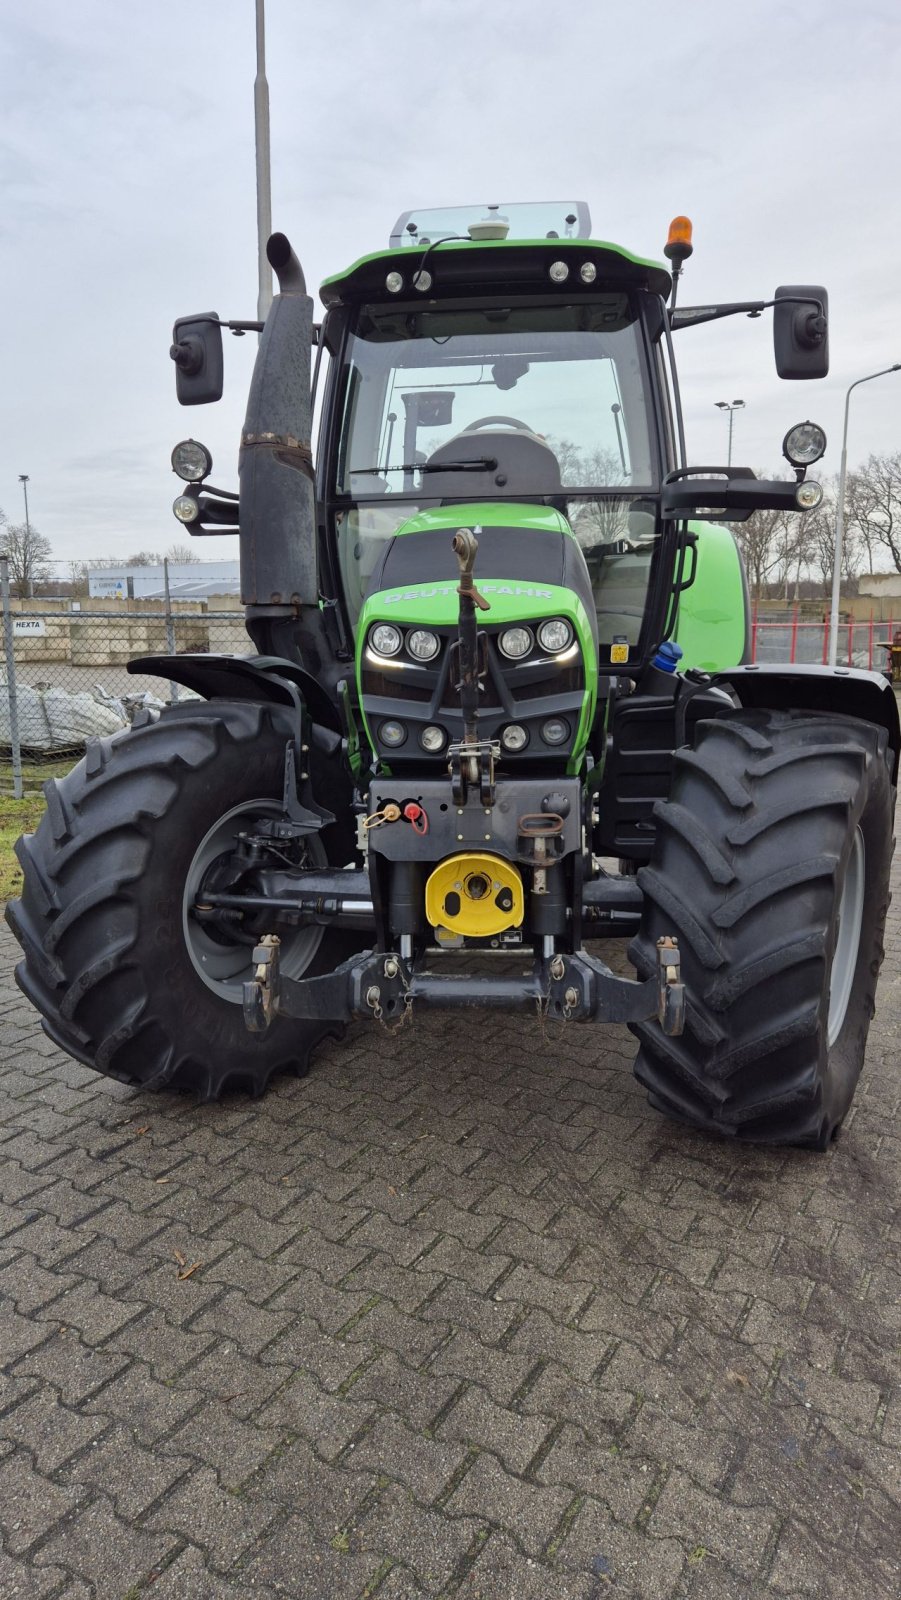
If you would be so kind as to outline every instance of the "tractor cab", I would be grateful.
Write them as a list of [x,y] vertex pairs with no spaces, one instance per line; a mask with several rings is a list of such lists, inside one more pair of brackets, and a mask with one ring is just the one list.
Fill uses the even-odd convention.
[[[550,508],[559,513],[587,568],[603,660],[637,650],[659,517],[654,497],[674,460],[669,406],[659,367],[659,294],[669,286],[668,273],[615,248],[590,241],[590,219],[584,203],[404,213],[393,228],[390,250],[365,259],[322,286],[327,312],[321,336],[331,359],[322,409],[318,487],[333,541],[347,623],[354,630],[386,544],[423,512],[445,506],[493,505],[495,521],[506,506],[511,526],[527,528],[526,507]],[[516,578],[515,557],[511,569],[491,577]]]

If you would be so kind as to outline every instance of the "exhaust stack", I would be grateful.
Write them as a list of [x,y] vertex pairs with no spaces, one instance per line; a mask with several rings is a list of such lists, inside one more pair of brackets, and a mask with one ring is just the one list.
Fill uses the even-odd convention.
[[316,513],[311,446],[311,367],[313,300],[308,296],[303,271],[285,234],[274,233],[267,243],[267,256],[280,284],[262,332],[251,384],[239,456],[242,601],[246,605],[265,609],[269,618],[296,616],[300,606],[317,606],[319,593],[316,542]]

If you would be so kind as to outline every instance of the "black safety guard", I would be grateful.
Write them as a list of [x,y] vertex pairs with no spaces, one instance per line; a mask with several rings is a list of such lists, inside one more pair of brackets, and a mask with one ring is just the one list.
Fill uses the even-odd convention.
[[277,1014],[297,1019],[342,1022],[369,1017],[389,1024],[420,1005],[437,1010],[486,1007],[508,1011],[528,1011],[562,1021],[621,1023],[658,1019],[666,1033],[681,1033],[684,1017],[684,992],[679,976],[679,955],[674,940],[660,942],[657,974],[641,983],[621,977],[586,952],[537,958],[531,972],[513,975],[441,977],[405,961],[395,952],[366,951],[345,963],[330,975],[297,981],[278,975],[277,941],[269,937],[254,952],[254,977],[244,984],[244,1015],[249,1030],[260,1031]]

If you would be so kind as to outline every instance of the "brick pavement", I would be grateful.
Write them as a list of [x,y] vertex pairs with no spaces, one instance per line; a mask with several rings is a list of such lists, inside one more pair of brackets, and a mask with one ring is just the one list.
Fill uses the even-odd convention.
[[322,1053],[306,1081],[281,1080],[263,1102],[234,1098],[219,1107],[138,1094],[84,1071],[49,1044],[9,975],[16,950],[5,928],[0,938],[0,1596],[25,1600],[239,1600],[289,1595],[301,1600],[604,1600],[733,1600],[753,1596],[896,1600],[901,1590],[901,1243],[898,1033],[901,998],[899,918],[895,914],[864,1080],[847,1130],[828,1156],[734,1148],[670,1126],[648,1109],[630,1071],[635,1046],[625,1030],[570,1030],[543,1038],[532,1023],[473,1022],[471,1061],[457,1020],[428,1019],[393,1037],[368,1027]]

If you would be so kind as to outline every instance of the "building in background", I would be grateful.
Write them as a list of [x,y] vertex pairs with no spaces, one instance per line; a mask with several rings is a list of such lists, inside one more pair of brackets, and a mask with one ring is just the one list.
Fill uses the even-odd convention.
[[901,572],[882,572],[861,574],[858,581],[858,591],[860,596],[881,599],[892,599],[896,601],[895,611],[899,609],[897,602],[901,599]]
[[[219,596],[237,596],[240,592],[240,569],[238,560],[181,564],[168,563],[169,594],[172,600],[199,600]],[[160,565],[88,569],[88,592],[91,599],[164,599],[166,578],[164,567]]]

